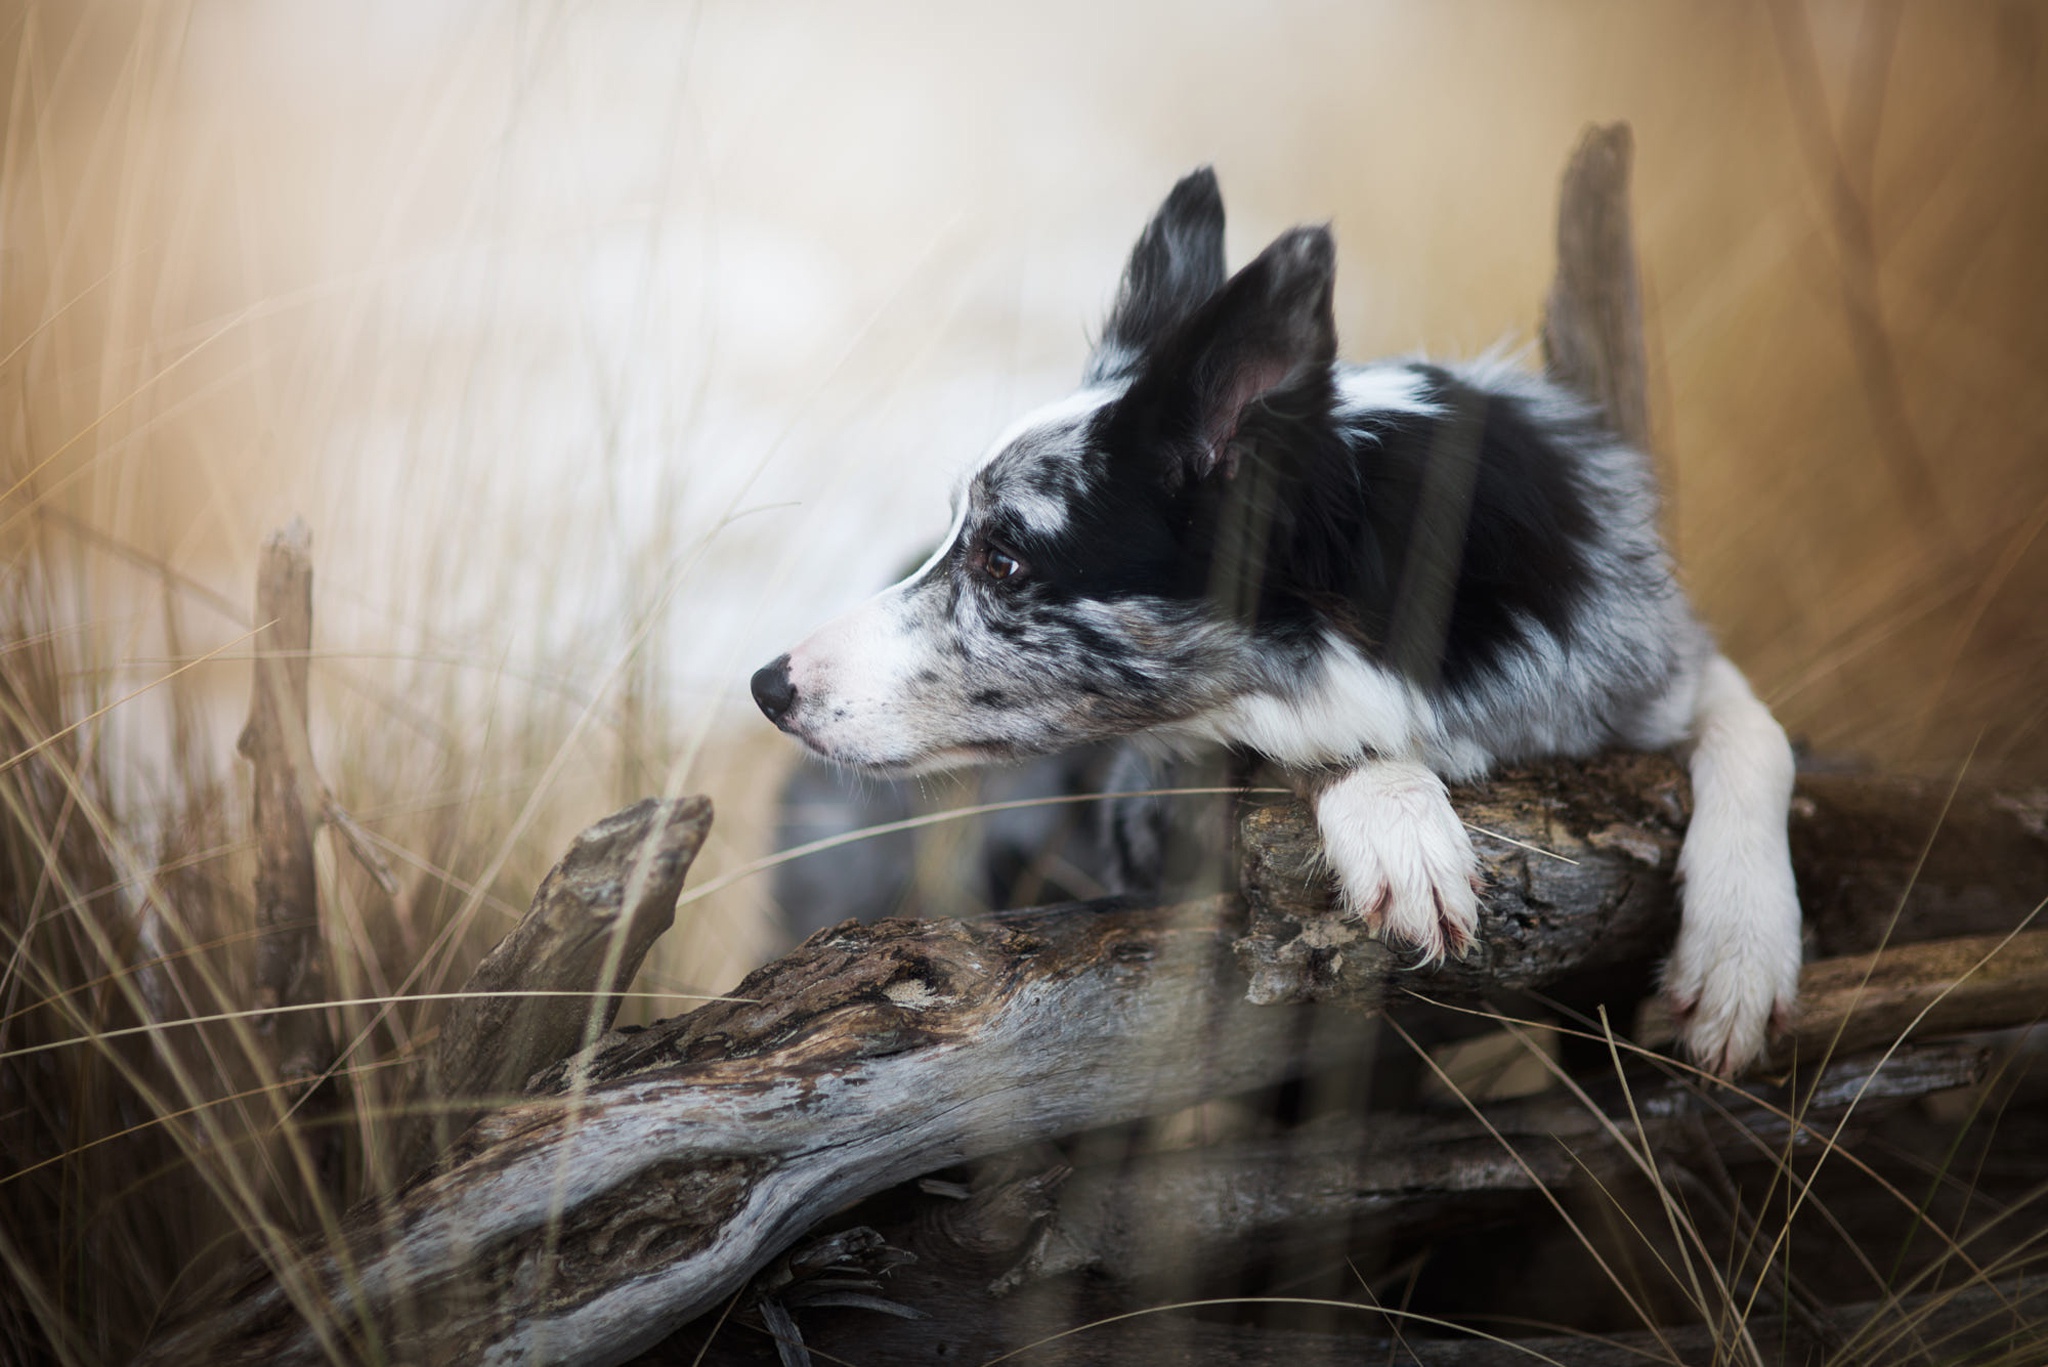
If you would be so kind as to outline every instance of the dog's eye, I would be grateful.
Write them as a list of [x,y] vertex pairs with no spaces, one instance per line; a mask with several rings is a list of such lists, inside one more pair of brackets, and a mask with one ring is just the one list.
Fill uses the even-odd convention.
[[990,547],[983,560],[983,570],[992,580],[1005,581],[1021,573],[1024,567],[1020,561],[1006,552]]

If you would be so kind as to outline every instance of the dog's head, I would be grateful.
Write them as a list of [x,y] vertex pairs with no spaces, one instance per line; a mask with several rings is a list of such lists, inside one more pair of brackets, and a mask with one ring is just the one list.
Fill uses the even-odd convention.
[[1256,685],[1246,645],[1262,588],[1245,586],[1258,575],[1276,510],[1249,472],[1300,441],[1271,440],[1275,426],[1313,425],[1327,416],[1335,338],[1331,307],[1335,252],[1326,228],[1293,229],[1226,280],[1223,208],[1213,174],[1204,168],[1178,183],[1140,236],[1079,392],[1023,419],[996,441],[957,499],[954,524],[939,552],[906,580],[835,619],[753,676],[753,694],[768,718],[830,760],[908,773],[1033,754],[1192,719]]

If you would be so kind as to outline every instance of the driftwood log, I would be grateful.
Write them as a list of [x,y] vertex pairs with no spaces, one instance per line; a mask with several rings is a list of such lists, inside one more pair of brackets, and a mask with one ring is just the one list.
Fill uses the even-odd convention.
[[[1109,901],[1003,914],[984,920],[837,926],[748,977],[727,1001],[648,1028],[618,1032],[535,1078],[535,1096],[485,1117],[428,1171],[386,1201],[353,1212],[343,1247],[316,1246],[282,1276],[261,1268],[151,1348],[148,1363],[291,1363],[390,1355],[421,1362],[624,1361],[733,1296],[810,1226],[848,1203],[945,1166],[1262,1087],[1303,1070],[1355,1063],[1366,1014],[1312,1004],[1318,998],[1371,1006],[1392,990],[1474,1003],[1507,985],[1538,989],[1626,953],[1654,953],[1670,929],[1672,848],[1687,798],[1679,771],[1665,760],[1629,756],[1521,771],[1453,794],[1487,851],[1481,951],[1470,962],[1422,972],[1317,916],[1329,893],[1298,847],[1310,819],[1295,803],[1247,812],[1246,895],[1154,910]],[[1849,865],[1859,872],[1828,915],[1854,925],[1891,916],[1893,882],[1922,862],[1918,895],[1989,910],[2016,926],[2041,884],[2027,882],[2041,859],[2027,813],[1988,795],[1962,794],[1947,809],[1976,845],[2010,856],[1958,867],[1923,855],[1927,831],[1889,849],[1862,845]],[[2020,1024],[2044,997],[2038,983],[2000,989],[2008,1017],[1975,1024]],[[1797,820],[1824,822],[1827,809],[1810,799]],[[1937,867],[1963,882],[1929,881]]]
[[[893,1252],[882,1295],[921,1317],[879,1315],[869,1303],[808,1305],[803,1294],[756,1279],[755,1304],[785,1297],[801,1307],[801,1340],[819,1359],[908,1364],[978,1363],[1131,1309],[1201,1299],[1216,1291],[1214,1269],[1277,1263],[1345,1262],[1369,1276],[1371,1249],[1511,1218],[1541,1193],[1578,1199],[1613,1188],[1651,1165],[1695,1207],[1717,1202],[1693,1173],[1775,1156],[1785,1146],[1817,1150],[1845,1119],[1867,1128],[1906,1101],[1981,1079],[1988,1050],[1967,1043],[1908,1047],[1879,1070],[1873,1056],[1835,1063],[1810,1087],[1775,1087],[1732,1098],[1675,1081],[1640,1085],[1631,1108],[1608,1088],[1599,1111],[1558,1095],[1483,1108],[1319,1123],[1281,1134],[1136,1155],[1121,1153],[1076,1170],[1024,1152],[970,1187],[927,1181],[918,1197],[848,1213],[866,1239],[836,1266],[821,1266],[820,1280]],[[1131,1361],[1265,1362],[1253,1337],[1234,1338],[1228,1353],[1180,1343],[1227,1327],[1213,1322],[1144,1318],[1138,1355],[1128,1332],[1092,1330],[1024,1360],[1065,1364]],[[640,1361],[730,1367],[774,1360],[772,1317],[744,1312],[719,1333],[705,1322]],[[1366,1361],[1379,1320],[1353,1311],[1354,1333],[1317,1342],[1316,1361]],[[1460,1345],[1459,1362],[1528,1363],[1526,1350],[1479,1343]],[[812,1241],[811,1249],[848,1239],[843,1232]],[[1766,1294],[1763,1319],[1779,1308]]]
[[[2047,794],[2016,795],[1907,777],[1830,774],[1801,776],[1791,818],[1791,838],[1808,938],[1822,955],[1802,973],[1800,1015],[1772,1052],[1776,1064],[1882,1046],[1916,1025],[1925,1035],[2027,1023],[2048,1009],[2048,861]],[[1690,796],[1682,770],[1666,757],[1614,753],[1588,762],[1532,767],[1456,790],[1459,811],[1472,828],[1487,885],[1477,952],[1412,984],[1436,1000],[1471,1000],[1656,955],[1676,930],[1670,882]],[[1383,1001],[1397,955],[1332,917],[1333,891],[1320,868],[1313,816],[1298,802],[1251,808],[1244,826],[1243,894],[1249,909],[1249,933],[1236,944],[1256,1001],[1340,1000],[1369,1010]],[[1653,1045],[1669,1041],[1668,1022],[1652,998],[1638,1035]]]

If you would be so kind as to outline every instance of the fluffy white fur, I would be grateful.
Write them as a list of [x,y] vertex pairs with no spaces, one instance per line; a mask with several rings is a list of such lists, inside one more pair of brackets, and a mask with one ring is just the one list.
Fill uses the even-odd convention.
[[1801,958],[1801,915],[1788,850],[1787,821],[1794,776],[1793,754],[1782,730],[1733,664],[1718,654],[1707,663],[1700,677],[1689,744],[1694,813],[1678,860],[1684,912],[1677,943],[1665,969],[1664,984],[1689,1050],[1706,1068],[1730,1073],[1762,1052],[1769,1028],[1787,1024],[1796,999]]
[[1463,954],[1476,936],[1478,924],[1477,865],[1467,834],[1451,805],[1442,779],[1421,763],[1402,760],[1377,760],[1358,765],[1319,792],[1314,805],[1327,859],[1336,874],[1345,913],[1362,918],[1369,930],[1420,948],[1425,963]]

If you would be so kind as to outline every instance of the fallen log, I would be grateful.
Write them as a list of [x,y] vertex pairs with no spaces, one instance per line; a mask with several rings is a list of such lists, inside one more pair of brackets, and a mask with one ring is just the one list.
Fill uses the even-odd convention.
[[620,1032],[542,1080],[553,1093],[486,1117],[434,1168],[379,1208],[357,1211],[341,1248],[316,1248],[289,1282],[257,1275],[144,1357],[149,1363],[313,1363],[328,1356],[316,1324],[356,1356],[398,1339],[421,1362],[622,1361],[742,1286],[773,1254],[831,1209],[917,1174],[1037,1138],[1183,1107],[1208,1095],[1251,1088],[1303,1065],[1299,1012],[1248,1007],[1230,972],[1225,900],[1162,910],[1080,906],[1006,916],[985,924],[892,922],[827,931],[744,981],[728,1001],[642,1031]]
[[[1038,1238],[989,1288],[998,1291],[1079,1269],[1133,1284],[1178,1280],[1218,1264],[1300,1253],[1309,1242],[1339,1257],[1364,1220],[1381,1241],[1457,1223],[1457,1209],[1469,1207],[1466,1223],[1499,1209],[1481,1199],[1600,1184],[1630,1172],[1645,1153],[1656,1163],[1701,1144],[1728,1164],[1822,1141],[1851,1112],[1865,1125],[1901,1103],[1980,1081],[1989,1051],[1968,1043],[1924,1046],[1905,1051],[1882,1070],[1873,1055],[1843,1060],[1827,1068],[1812,1095],[1785,1085],[1757,1084],[1736,1095],[1675,1082],[1637,1086],[1628,1099],[1600,1088],[1596,1110],[1565,1096],[1495,1104],[1475,1113],[1461,1110],[1372,1117],[1339,1116],[1286,1134],[1165,1152],[1076,1172],[1059,1184]],[[954,1228],[946,1238],[909,1239],[903,1246],[946,1267],[971,1243]]]
[[1553,762],[1514,770],[1453,790],[1454,803],[1472,835],[1484,883],[1480,935],[1472,953],[1423,975],[1399,973],[1413,959],[1368,937],[1359,926],[1333,919],[1334,887],[1324,866],[1312,812],[1302,802],[1290,801],[1249,807],[1241,834],[1241,889],[1251,917],[1237,948],[1255,1003],[1334,1001],[1368,1010],[1378,1008],[1389,985],[1414,986],[1439,1000],[1472,1001],[1503,990],[1539,987],[1570,975],[1653,957],[1668,945],[1677,925],[1671,877],[1688,813],[1689,791],[1682,770],[1666,756],[1613,752],[1582,763]]
[[[1800,1000],[1790,1028],[1773,1043],[1766,1067],[1779,1070],[1907,1040],[2033,1025],[2048,1015],[2048,929],[1938,940],[1811,963],[1802,971]],[[1637,1041],[1655,1048],[1670,1043],[1673,1033],[1661,1001],[1646,1002],[1636,1033]]]
[[[1428,995],[1466,999],[1660,954],[1677,926],[1671,874],[1690,811],[1690,789],[1681,767],[1664,755],[1611,753],[1583,762],[1553,762],[1515,769],[1453,791],[1454,803],[1471,832],[1486,883],[1481,942],[1471,956],[1428,975]],[[1789,832],[1811,957],[1848,958],[1891,947],[1965,936],[1991,937],[1973,948],[1886,955],[1878,964],[1883,979],[1898,984],[1950,982],[2000,939],[2048,911],[2048,796],[1889,775],[1826,773],[1799,776]],[[1238,952],[1252,978],[1255,1001],[1344,1001],[1370,1009],[1382,996],[1390,951],[1327,916],[1334,903],[1311,813],[1297,801],[1249,808],[1242,834],[1242,887],[1252,921]],[[2028,1021],[2004,1004],[1970,1005],[1995,991],[2023,995],[2038,978],[2036,941],[2023,937],[1937,1013],[1954,1030]],[[1897,1035],[1911,1011],[1876,1015],[1878,997],[1866,992],[1857,1036],[1839,1046],[1845,1052]],[[1810,1000],[1853,986],[1861,969],[1801,987]],[[1831,999],[1813,1019],[1831,1024],[1849,1015],[1849,998]],[[1813,1025],[1796,1029],[1813,1058]],[[2021,975],[2010,988],[1994,985],[2006,973]]]
[[1845,956],[1950,936],[2003,933],[2048,895],[2048,788],[2006,793],[1980,785],[1899,775],[1816,773],[1799,778],[1789,835],[1811,942],[1810,957]]
[[[768,1360],[760,1328],[804,1343],[819,1359],[934,1364],[987,1362],[1091,1321],[1149,1306],[1227,1294],[1250,1269],[1326,1259],[1370,1280],[1380,1269],[1365,1260],[1408,1239],[1540,1214],[1547,1193],[1603,1200],[1650,1164],[1669,1187],[1700,1165],[1736,1165],[1819,1148],[1853,1115],[1852,1135],[1918,1097],[1975,1083],[1985,1075],[1989,1050],[1967,1043],[1910,1048],[1882,1067],[1870,1054],[1831,1065],[1814,1086],[1754,1085],[1740,1096],[1682,1081],[1639,1078],[1629,1098],[1601,1088],[1596,1109],[1560,1096],[1431,1114],[1335,1117],[1287,1133],[1099,1161],[1079,1170],[1039,1166],[1054,1156],[1024,1153],[968,1188],[933,1182],[888,1219],[860,1208],[839,1218],[868,1225],[871,1246],[894,1251],[878,1295],[919,1315],[880,1317],[873,1295],[848,1305],[827,1300],[776,1326],[754,1308],[776,1297],[759,1283],[722,1333],[704,1323],[637,1361],[639,1367],[684,1363],[723,1367]],[[1167,1348],[1186,1321],[1154,1326],[1153,1348]],[[1366,1317],[1357,1326],[1360,1341],[1378,1327]]]
[[850,1202],[947,1165],[1264,1086],[1307,1069],[1357,1063],[1362,1014],[1310,1006],[1318,998],[1369,1007],[1395,988],[1468,1003],[1508,985],[1536,988],[1622,954],[1653,953],[1671,925],[1670,851],[1685,817],[1683,780],[1666,760],[1623,756],[1521,771],[1454,795],[1487,850],[1480,953],[1431,973],[1315,914],[1328,892],[1305,849],[1285,835],[1308,821],[1293,803],[1249,812],[1245,894],[1155,910],[1107,900],[959,921],[839,925],[748,977],[728,1000],[650,1027],[616,1032],[536,1078],[537,1096],[487,1116],[432,1167],[386,1201],[353,1212],[340,1245],[312,1247],[280,1276],[260,1268],[151,1348],[146,1363],[305,1363],[403,1348],[412,1361],[623,1361],[732,1295],[805,1229]]
[[1773,1050],[1775,1060],[1811,1059],[1887,1045],[1898,1039],[2031,1025],[2048,1013],[2048,930],[1943,940],[1815,963],[1801,976],[1802,998],[1791,1031]]

